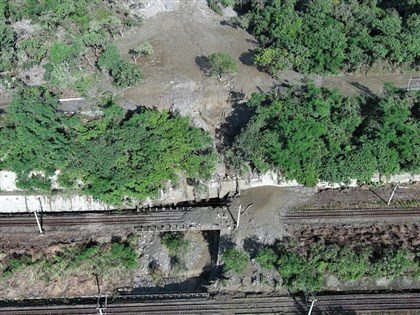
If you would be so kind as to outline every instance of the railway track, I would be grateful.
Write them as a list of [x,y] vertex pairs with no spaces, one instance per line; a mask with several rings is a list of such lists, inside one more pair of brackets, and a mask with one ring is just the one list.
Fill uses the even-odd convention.
[[[213,314],[228,315],[235,314],[239,315],[262,314],[282,314],[287,315],[306,314],[308,310],[308,304],[303,297],[273,296],[227,297],[222,295],[209,298],[198,296],[178,298],[145,299],[134,297],[120,299],[117,297],[102,308],[102,314],[121,314],[125,315],[132,314],[159,314],[163,315],[188,314]],[[340,295],[319,295],[312,314],[355,314],[355,312],[376,312],[381,315],[386,312],[409,311],[420,311],[420,293],[401,293],[399,294],[362,294]],[[59,306],[30,306],[0,308],[0,314],[14,315],[77,314],[100,314],[96,304],[92,303],[87,305]]]
[[[189,224],[183,219],[188,209],[183,207],[175,209],[169,208],[165,210],[159,209],[144,210],[123,214],[113,213],[76,213],[44,213],[40,214],[42,226],[46,228],[53,227],[80,226],[93,224],[110,225],[127,225],[150,228],[157,227],[162,228],[176,225],[180,226]],[[340,219],[344,220],[371,219],[396,219],[401,218],[420,219],[420,208],[359,208],[357,209],[309,209],[290,211],[284,215],[283,221],[290,224],[301,223],[315,223],[318,221],[324,222],[330,220],[335,220]],[[17,227],[32,226],[35,224],[33,215],[28,213],[23,215],[0,215],[0,227]]]
[[[43,228],[76,226],[80,226],[93,224],[110,225],[152,226],[161,226],[179,224],[184,223],[184,216],[187,211],[179,210],[177,211],[169,210],[168,211],[152,212],[140,212],[133,214],[86,214],[68,215],[46,214],[42,214],[40,219]],[[35,222],[33,216],[28,214],[24,216],[0,216],[0,227],[17,227],[34,226]]]
[[374,219],[378,220],[389,219],[420,219],[420,208],[361,208],[359,209],[310,209],[290,211],[283,217],[284,223],[316,223],[316,221],[341,220]]

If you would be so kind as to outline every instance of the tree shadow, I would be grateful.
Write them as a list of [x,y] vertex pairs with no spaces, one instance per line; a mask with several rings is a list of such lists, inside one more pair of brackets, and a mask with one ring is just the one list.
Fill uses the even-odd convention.
[[236,16],[236,18],[232,18],[225,20],[220,21],[220,25],[224,26],[228,26],[237,30],[245,29],[241,26],[240,21]]
[[253,62],[256,51],[255,49],[249,49],[248,51],[244,52],[240,55],[239,59],[242,63],[243,64],[249,66],[254,66],[254,62]]
[[202,55],[200,56],[196,56],[195,59],[195,63],[199,66],[200,70],[206,74],[208,77],[210,74],[210,70],[209,61],[207,56]]
[[122,237],[117,235],[112,235],[111,240],[112,243],[121,243],[122,241]]
[[417,105],[415,102],[414,106],[411,107],[411,113],[414,118],[418,120],[420,120],[420,102],[417,102]]
[[288,290],[288,295],[292,298],[295,303],[295,305],[294,305],[298,314],[307,314],[309,309],[307,305],[307,301],[304,295],[300,293],[299,294],[293,293]]
[[222,20],[221,22],[220,20],[220,25],[225,26],[229,26],[234,27],[230,21],[228,20]]
[[370,191],[383,202],[387,204],[387,200],[381,196],[375,191],[374,191],[372,187],[368,186],[369,191]]
[[245,94],[241,91],[231,91],[229,96],[229,100],[232,105],[232,110],[229,115],[216,131],[216,135],[219,140],[219,145],[218,149],[223,149],[232,145],[235,138],[240,132],[248,123],[255,112],[255,109],[247,106],[244,100]]
[[315,303],[315,305],[313,310],[313,314],[333,315],[338,315],[342,314],[349,315],[355,315],[358,313],[357,312],[353,310],[347,309],[341,306],[329,306],[325,308],[317,307]]
[[232,236],[226,234],[222,234],[219,238],[219,255],[224,253],[227,249],[235,247],[236,245],[232,238]]
[[202,234],[208,245],[208,249],[210,254],[211,260],[211,264],[216,266],[217,262],[220,239],[220,230],[215,230],[213,231],[203,231]]
[[258,250],[262,249],[264,246],[264,244],[258,239],[256,235],[252,235],[254,236],[249,237],[244,240],[244,244],[243,246],[244,250],[248,253],[251,259],[256,257]]
[[371,97],[375,97],[375,93],[372,90],[365,86],[357,82],[350,82],[351,85],[355,87],[363,94]]

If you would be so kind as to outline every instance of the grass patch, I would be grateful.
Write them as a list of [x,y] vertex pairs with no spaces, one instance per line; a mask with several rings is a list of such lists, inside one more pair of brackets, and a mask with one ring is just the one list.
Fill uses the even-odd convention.
[[79,247],[68,247],[63,249],[59,252],[52,256],[44,256],[36,260],[27,255],[23,256],[12,256],[4,258],[1,271],[1,279],[6,280],[26,268],[32,268],[38,276],[40,280],[47,281],[54,279],[71,275],[75,275],[81,277],[96,274],[100,276],[104,279],[110,279],[115,272],[122,271],[130,271],[135,270],[138,266],[138,256],[134,242],[111,242],[113,243],[99,244],[94,243]]
[[249,258],[247,254],[243,251],[235,248],[228,248],[222,257],[224,263],[223,267],[225,271],[231,271],[235,273],[243,273],[248,266],[249,262]]

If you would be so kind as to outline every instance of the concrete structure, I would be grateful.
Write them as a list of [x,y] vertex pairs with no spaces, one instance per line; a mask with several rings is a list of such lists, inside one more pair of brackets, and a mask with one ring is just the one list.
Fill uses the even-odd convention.
[[[28,194],[21,191],[16,187],[16,174],[6,171],[0,171],[0,212],[6,213],[31,212],[38,210],[49,211],[77,211],[108,210],[113,208],[88,196],[64,194],[56,195],[57,194],[46,195]],[[219,181],[213,181],[207,184],[207,192],[200,195],[195,194],[193,187],[185,184],[176,189],[171,188],[166,191],[162,190],[159,198],[146,200],[142,205],[146,206],[172,204],[190,200],[223,197],[229,193],[233,193],[237,191],[250,188],[264,186],[291,187],[295,187],[300,185],[295,181],[286,181],[277,174],[273,172],[269,172],[260,176],[256,175],[241,179],[235,179]],[[420,175],[402,174],[387,179],[376,176],[372,181],[377,182],[404,183],[416,181],[420,181]],[[316,186],[321,189],[326,188],[338,188],[344,186],[343,184],[333,183],[321,182]],[[345,186],[356,187],[357,181],[352,181],[350,185]]]

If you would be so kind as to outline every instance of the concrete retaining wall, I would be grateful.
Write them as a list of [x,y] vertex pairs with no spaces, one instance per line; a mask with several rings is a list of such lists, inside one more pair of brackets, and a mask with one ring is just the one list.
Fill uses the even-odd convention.
[[[77,211],[108,210],[113,208],[101,202],[95,201],[92,197],[77,195],[43,195],[27,194],[17,189],[16,184],[16,177],[14,173],[5,171],[0,171],[0,212],[7,213],[26,212],[30,212],[43,209],[43,211]],[[166,191],[162,190],[159,198],[153,200],[149,199],[142,203],[143,206],[148,206],[166,204],[172,204],[190,200],[223,197],[229,193],[233,193],[237,191],[250,188],[263,186],[294,187],[301,186],[295,181],[286,181],[277,174],[273,172],[268,172],[260,176],[254,175],[244,179],[235,179],[220,181],[214,181],[207,184],[207,192],[200,195],[195,194],[193,186],[184,185],[176,189],[171,188]],[[420,175],[405,174],[401,174],[387,179],[376,177],[372,180],[376,182],[403,183],[416,181],[420,181]],[[330,188],[338,188],[345,185],[342,184],[321,182],[316,186],[321,189]],[[356,187],[358,182],[352,181],[350,185],[345,186]]]

